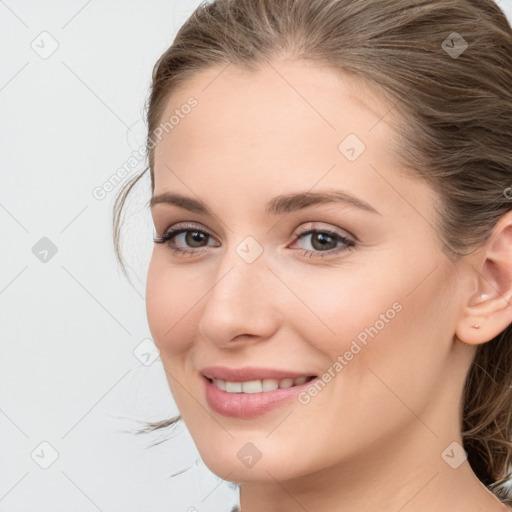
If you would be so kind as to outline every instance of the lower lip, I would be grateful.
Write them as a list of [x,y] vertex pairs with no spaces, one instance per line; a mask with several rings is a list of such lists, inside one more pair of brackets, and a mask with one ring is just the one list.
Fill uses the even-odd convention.
[[205,377],[202,377],[205,383],[206,400],[212,410],[224,416],[242,418],[251,418],[259,416],[266,413],[287,403],[296,398],[298,394],[312,384],[317,379],[312,379],[300,385],[293,386],[289,388],[280,388],[273,391],[254,393],[232,393],[222,390],[217,387]]

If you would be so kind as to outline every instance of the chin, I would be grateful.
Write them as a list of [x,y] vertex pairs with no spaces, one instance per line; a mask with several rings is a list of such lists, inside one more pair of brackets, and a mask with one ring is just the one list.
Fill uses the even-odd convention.
[[284,481],[300,477],[319,469],[321,465],[319,460],[312,459],[304,449],[304,445],[296,446],[286,442],[286,435],[279,436],[277,431],[267,438],[268,430],[257,435],[237,432],[231,429],[232,439],[227,433],[223,440],[219,440],[216,436],[208,435],[203,432],[198,440],[194,440],[204,463],[213,473],[225,480],[236,483],[249,482],[267,482]]
[[275,483],[275,480],[283,481],[300,476],[296,467],[294,472],[275,457],[268,458],[264,462],[263,458],[258,461],[251,467],[240,462],[237,458],[227,457],[218,457],[218,453],[211,453],[210,456],[201,454],[203,460],[206,466],[217,476],[227,481],[235,483],[252,482],[264,482]]

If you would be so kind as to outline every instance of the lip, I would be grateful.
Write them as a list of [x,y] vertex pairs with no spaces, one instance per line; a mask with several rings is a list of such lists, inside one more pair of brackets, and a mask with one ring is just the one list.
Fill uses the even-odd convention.
[[307,377],[315,375],[314,373],[288,371],[279,369],[263,368],[248,366],[237,368],[231,368],[223,366],[210,366],[199,370],[202,375],[211,379],[219,379],[224,381],[237,382],[241,382],[253,380],[261,380],[270,378],[280,380],[286,378],[290,378],[295,379],[303,376]]
[[209,378],[238,382],[268,378],[280,379],[285,378],[296,378],[304,376],[312,376],[311,374],[250,367],[246,367],[238,369],[231,369],[224,367],[209,367],[201,370],[206,400],[210,408],[217,413],[225,416],[246,419],[257,417],[287,404],[296,399],[298,395],[314,382],[318,377],[305,382],[305,383],[287,388],[280,388],[273,391],[254,393],[231,393],[220,389],[211,382]]

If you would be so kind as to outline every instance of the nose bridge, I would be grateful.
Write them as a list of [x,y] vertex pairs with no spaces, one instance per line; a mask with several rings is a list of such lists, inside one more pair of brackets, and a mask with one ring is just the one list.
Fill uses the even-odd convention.
[[261,246],[257,246],[254,240],[244,240],[237,245],[231,248],[223,255],[212,287],[205,298],[206,302],[199,325],[200,331],[213,342],[220,344],[225,343],[240,335],[251,335],[257,337],[269,337],[275,327],[276,310],[272,305],[273,295],[268,293],[270,285],[269,280],[273,277],[266,265],[266,260],[263,254]]

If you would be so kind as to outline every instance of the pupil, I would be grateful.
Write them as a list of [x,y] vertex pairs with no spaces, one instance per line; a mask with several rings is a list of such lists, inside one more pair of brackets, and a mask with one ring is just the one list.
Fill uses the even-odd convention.
[[[189,231],[191,232],[187,232],[186,237],[186,243],[192,246],[201,246],[199,242],[206,240],[207,235],[203,233],[199,232]],[[197,241],[200,245],[194,245]]]
[[[318,233],[312,240],[312,244],[315,248],[316,249],[325,249],[326,244],[329,244],[329,241],[334,241],[333,237],[330,236],[322,233]],[[315,247],[315,242],[321,244],[317,247]]]

